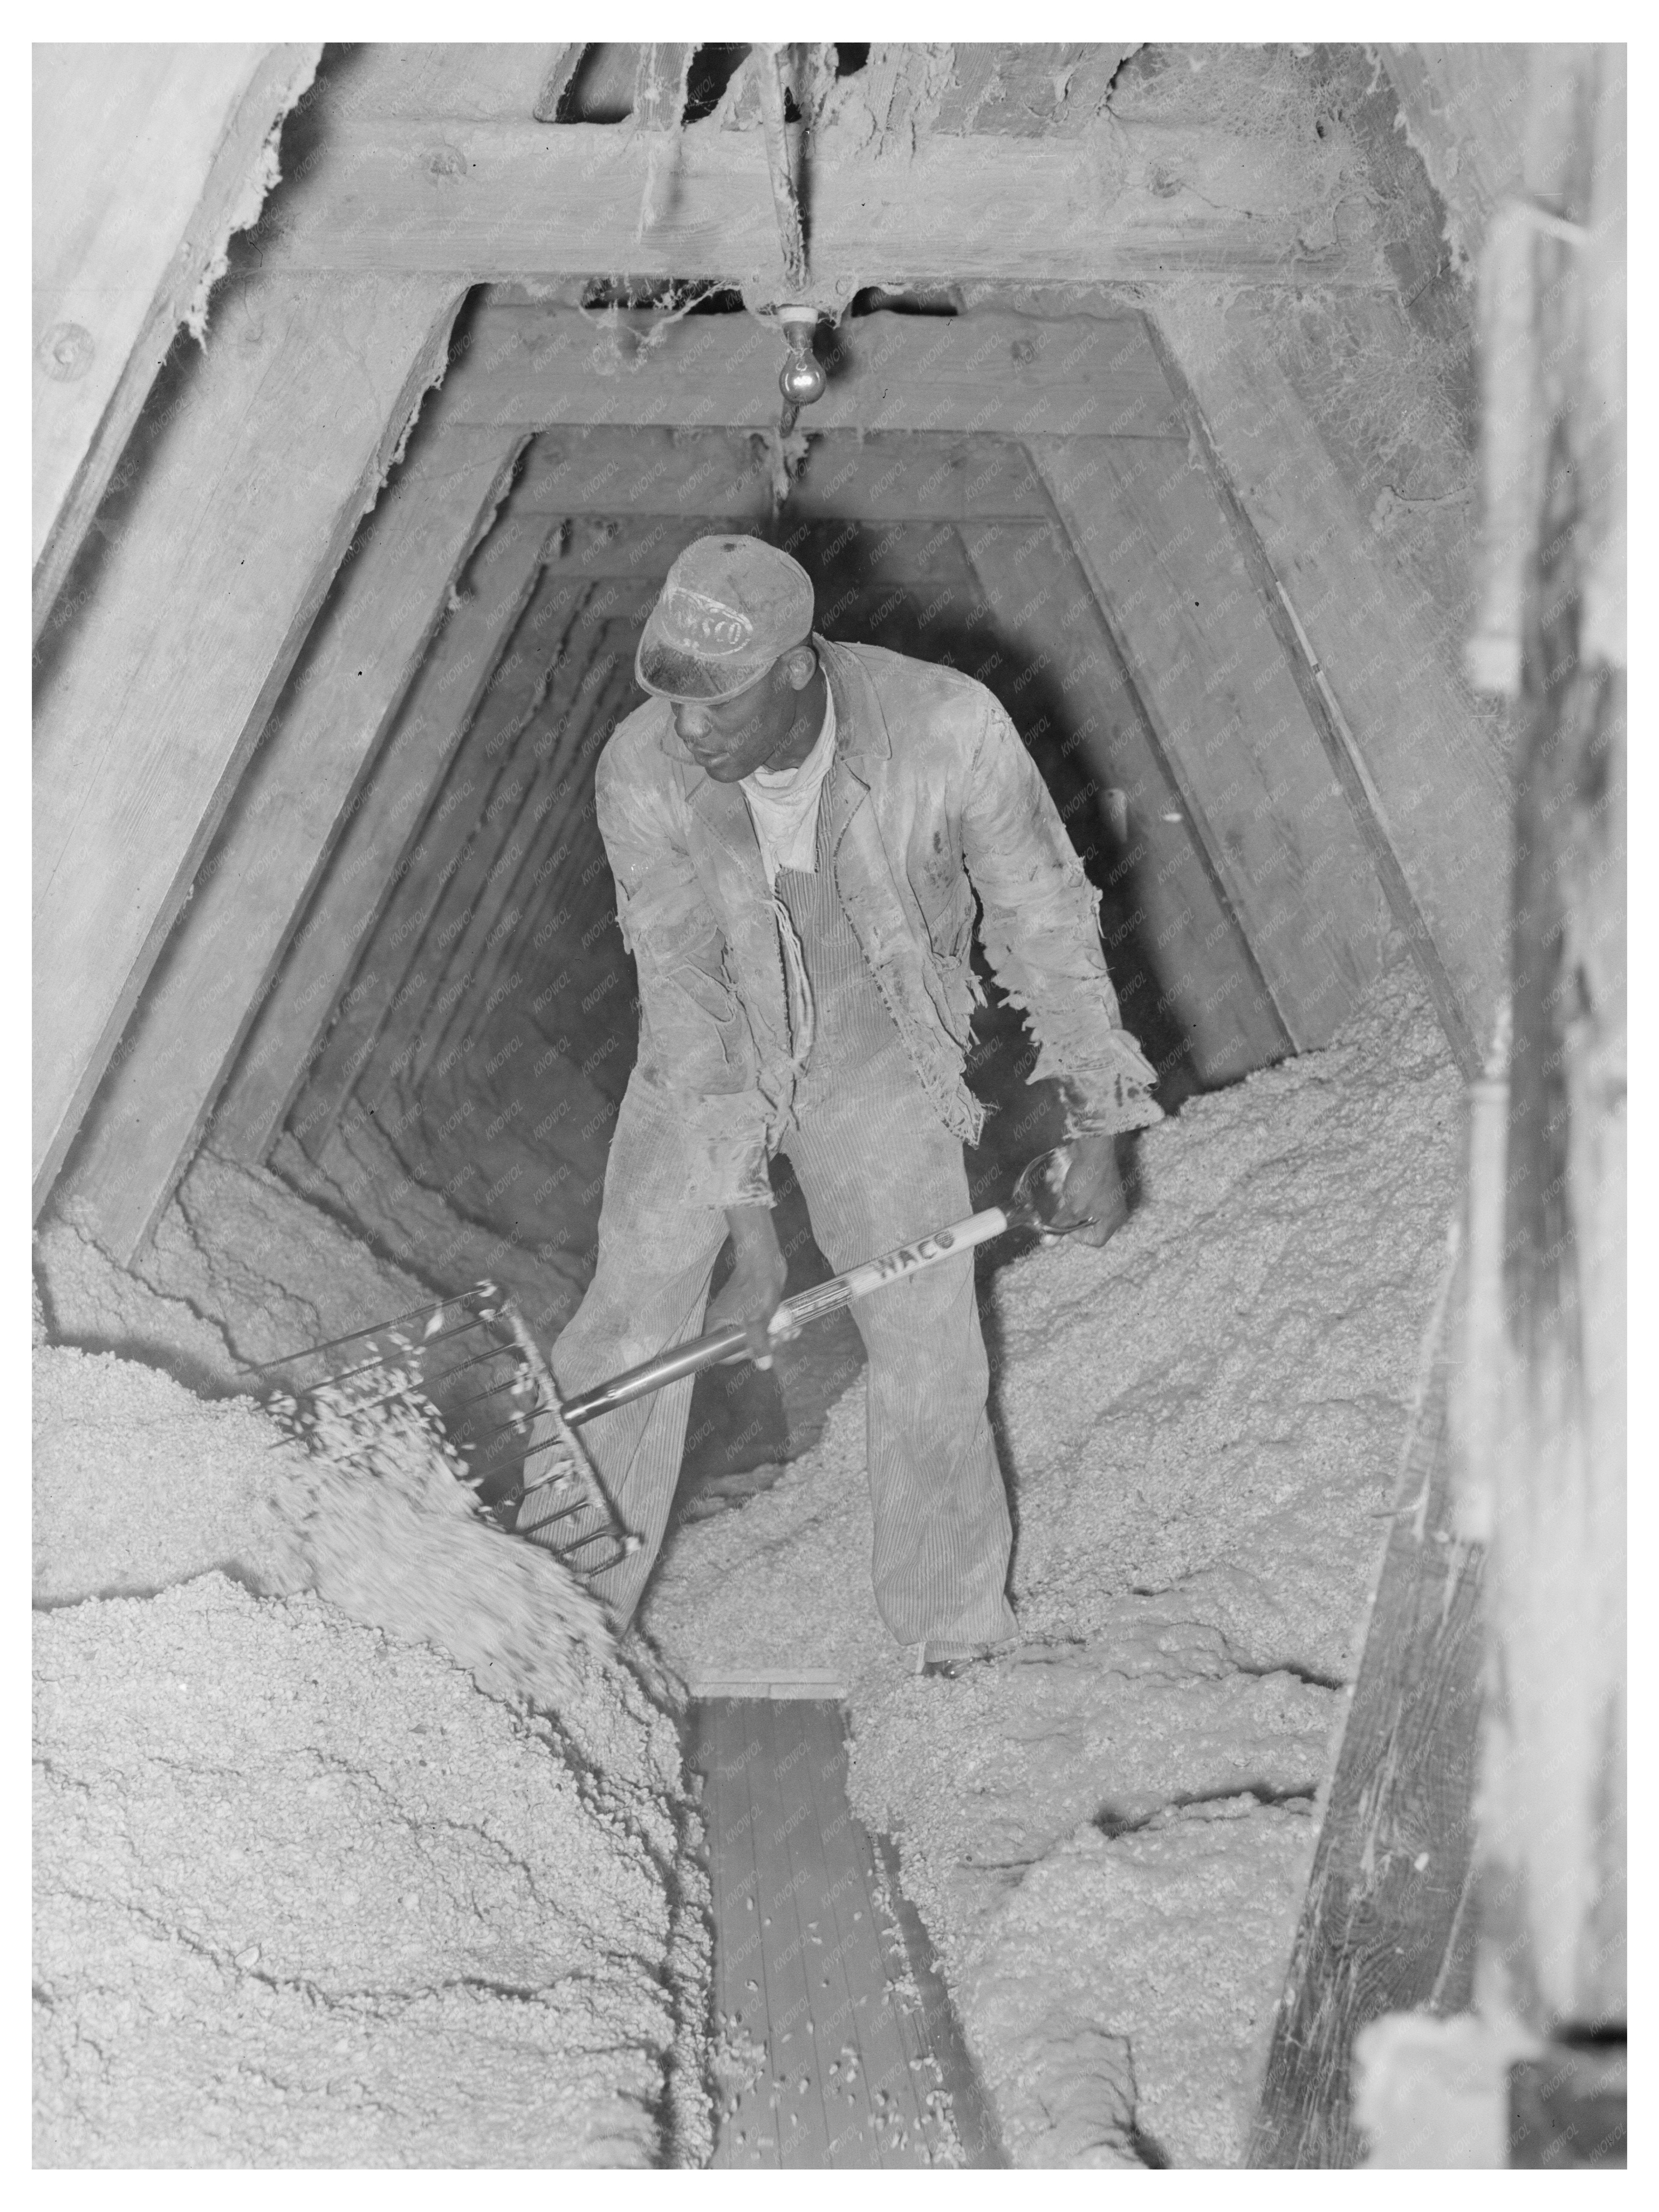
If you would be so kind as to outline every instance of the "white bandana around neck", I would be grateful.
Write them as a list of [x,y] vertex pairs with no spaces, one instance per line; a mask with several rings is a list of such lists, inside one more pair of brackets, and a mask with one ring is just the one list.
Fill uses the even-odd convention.
[[836,726],[834,703],[826,684],[825,715],[820,732],[805,760],[795,768],[778,772],[758,769],[739,781],[754,824],[769,889],[775,892],[775,878],[780,867],[815,873],[817,825],[821,790],[834,761]]

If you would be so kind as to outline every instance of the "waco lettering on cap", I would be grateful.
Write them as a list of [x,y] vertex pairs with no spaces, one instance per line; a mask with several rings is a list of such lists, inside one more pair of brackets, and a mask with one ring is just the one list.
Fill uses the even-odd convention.
[[673,562],[642,633],[635,662],[637,679],[646,691],[671,698],[709,702],[739,691],[810,633],[814,604],[813,586],[802,567],[784,551],[748,536],[724,536],[696,539]]

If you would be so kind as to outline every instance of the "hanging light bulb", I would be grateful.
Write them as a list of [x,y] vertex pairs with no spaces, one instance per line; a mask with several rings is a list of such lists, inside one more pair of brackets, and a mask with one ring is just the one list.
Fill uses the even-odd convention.
[[821,398],[828,383],[824,370],[813,355],[811,341],[817,317],[811,311],[790,314],[781,311],[779,316],[788,351],[779,377],[779,386],[786,403],[794,407],[808,404]]

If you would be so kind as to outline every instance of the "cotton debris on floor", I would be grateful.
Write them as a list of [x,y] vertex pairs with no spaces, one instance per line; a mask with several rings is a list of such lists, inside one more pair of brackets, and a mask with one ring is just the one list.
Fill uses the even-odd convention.
[[37,2162],[52,2166],[648,2165],[661,2154],[658,2106],[678,2034],[673,1995],[661,1971],[672,1934],[662,1844],[625,1783],[566,1757],[431,1650],[393,1642],[314,1600],[263,1601],[215,1574],[144,1601],[99,1601],[43,1614],[37,1623]]
[[36,2149],[43,2166],[538,2166],[702,2163],[712,2142],[705,2047],[709,1962],[700,1826],[685,1790],[672,1686],[638,1641],[615,1654],[560,1589],[557,1562],[483,1526],[446,1468],[441,1501],[405,1485],[382,1494],[310,1459],[247,1399],[204,1400],[154,1365],[41,1341],[47,1317],[221,1373],[312,1336],[407,1309],[413,1284],[275,1181],[210,1165],[212,1230],[180,1212],[152,1260],[156,1281],[127,1276],[66,1224],[50,1233],[36,1331]]
[[[1139,1207],[1109,1246],[1037,1249],[996,1269],[984,1299],[1000,1442],[1018,1526],[1012,1586],[1028,1652],[952,1682],[918,1680],[873,1613],[861,1390],[834,1408],[822,1444],[749,1504],[678,1531],[642,1615],[671,1662],[688,1674],[832,1666],[851,1684],[853,1805],[870,1826],[902,1830],[904,1881],[932,1933],[1019,2162],[1226,2164],[1242,2154],[1261,2041],[1284,1970],[1315,1833],[1310,1806],[1352,1676],[1455,1194],[1460,1084],[1412,967],[1398,957],[1334,1044],[1199,1100],[1140,1141]],[[1123,1936],[1147,1882],[1158,1885],[1181,1970],[1150,1967]],[[1036,1923],[1074,1966],[1032,1975]]]

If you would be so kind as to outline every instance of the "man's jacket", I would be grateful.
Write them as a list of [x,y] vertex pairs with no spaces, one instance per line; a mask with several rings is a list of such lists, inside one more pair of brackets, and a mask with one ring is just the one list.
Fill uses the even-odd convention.
[[[963,1077],[973,1005],[982,996],[969,963],[977,890],[984,948],[999,982],[1028,1013],[1041,1049],[1030,1079],[1058,1077],[1066,1094],[1072,1133],[1132,1128],[1160,1121],[1152,1070],[1121,1025],[1099,940],[1098,903],[1047,789],[1008,718],[988,689],[961,673],[870,646],[830,643],[814,635],[836,705],[837,758],[822,795],[842,902],[925,1091],[946,1128],[973,1143],[985,1117]],[[796,1076],[777,921],[744,793],[707,777],[678,741],[669,702],[653,696],[622,722],[602,752],[596,775],[597,818],[617,882],[620,927],[637,964],[641,1023],[634,1083],[661,1093],[684,1138],[687,1195],[712,1206],[772,1202],[766,1163],[789,1125]]]

